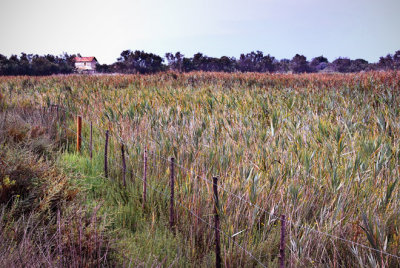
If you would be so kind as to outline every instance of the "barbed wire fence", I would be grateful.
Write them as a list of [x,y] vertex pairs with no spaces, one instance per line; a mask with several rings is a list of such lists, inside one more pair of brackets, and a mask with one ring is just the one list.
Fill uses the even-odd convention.
[[[400,266],[400,256],[381,250],[341,237],[325,232],[319,230],[315,228],[297,223],[289,219],[285,218],[285,215],[278,215],[263,208],[231,191],[223,184],[218,184],[204,176],[199,175],[181,164],[170,158],[165,157],[152,151],[147,151],[152,155],[160,158],[176,167],[213,186],[214,187],[223,191],[237,200],[265,213],[281,223],[281,238],[279,260],[280,258],[280,267],[285,267],[285,260],[284,255],[286,246],[285,239],[285,225],[289,224],[294,227],[304,230],[308,232],[313,232],[319,235],[325,236],[333,240],[338,240],[350,244],[355,251],[357,246],[359,247],[397,260],[397,261]],[[175,203],[192,215],[192,216],[201,221],[218,233],[220,233],[239,248],[252,259],[262,267],[266,267],[259,258],[255,257],[253,253],[248,250],[237,242],[228,234],[219,228],[212,225],[206,220],[180,202],[173,201]],[[96,129],[100,133],[106,132],[99,127],[100,126],[93,125],[92,121],[87,120],[83,117],[80,117],[91,127],[90,134],[90,143],[85,139],[83,139],[81,134],[65,125],[67,124],[59,125],[73,133],[85,143],[85,147],[91,152],[93,144],[92,143],[92,127]],[[137,159],[131,159],[130,151],[132,145],[123,140],[118,134],[119,133],[110,132],[126,150],[126,156],[130,162],[135,161],[145,165],[145,162]],[[134,174],[134,178],[141,180],[145,186],[149,186],[152,190],[165,197],[168,198],[168,193],[161,191],[158,189],[148,181]],[[78,118],[75,112],[72,112],[65,108],[58,105],[51,105],[57,107],[57,114],[59,109],[70,115],[74,118]],[[123,170],[127,169],[115,160],[117,159],[112,158],[105,154],[105,161],[113,161],[113,164]],[[157,146],[160,144],[150,137],[147,137],[150,142]],[[216,265],[218,268],[218,263]]]
[[[197,214],[186,206],[180,202],[177,202],[175,198],[173,203],[177,204],[193,216],[205,224],[210,228],[215,230],[223,235],[232,243],[242,250],[246,254],[255,261],[262,267],[267,267],[249,251],[233,239],[230,235],[218,228],[209,223],[207,220]],[[168,199],[169,198],[168,193],[161,191],[154,186],[148,181],[146,181],[142,178],[136,175],[133,176],[137,179],[140,180],[154,191]],[[107,161],[112,161],[114,165],[124,170],[124,167],[118,163],[115,159],[105,155]],[[86,149],[89,149],[91,145],[86,139],[80,138],[83,142]],[[78,132],[68,127],[64,126],[68,131],[73,133],[78,136],[79,136]],[[162,157],[162,159],[167,160],[170,164],[172,160]],[[112,179],[114,178],[108,177],[103,177],[106,179]],[[146,163],[143,161],[139,161],[143,164]],[[217,186],[216,182],[212,184]],[[221,264],[215,265],[220,267]],[[129,159],[129,155],[128,156]]]

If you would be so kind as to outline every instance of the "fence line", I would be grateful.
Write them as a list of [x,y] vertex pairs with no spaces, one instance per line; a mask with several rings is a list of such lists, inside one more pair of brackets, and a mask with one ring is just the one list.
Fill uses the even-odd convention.
[[[252,258],[259,263],[262,267],[266,267],[260,260],[255,257],[254,256],[251,252],[247,250],[243,247],[237,242],[231,238],[231,236],[222,231],[220,228],[216,228],[210,224],[204,219],[188,208],[180,202],[176,202],[179,206],[186,210],[190,213],[195,217],[205,223],[210,227],[221,233],[228,238],[228,240],[237,246]],[[150,188],[160,194],[164,195],[164,197],[168,198],[168,195],[164,192],[161,191],[154,187],[151,183],[147,182],[142,178],[136,175],[133,176],[147,184]],[[107,156],[107,159],[111,160],[116,165],[121,168],[123,168],[116,160]],[[89,145],[87,141],[86,140],[82,138],[82,141],[87,145]],[[66,126],[67,129],[76,133],[75,131],[67,127]],[[101,176],[105,179],[110,179],[110,176],[109,178]],[[116,181],[118,180],[113,179]]]
[[[242,251],[253,259],[263,267],[266,267],[259,259],[255,257],[252,253],[237,242],[233,240],[231,236],[224,232],[219,228],[216,229],[215,226],[213,226],[209,223],[203,218],[199,216],[194,212],[181,203],[177,202],[180,207],[188,211],[194,217],[198,219],[209,227],[221,233],[231,242],[242,250]],[[151,184],[147,183],[150,187],[153,190],[167,198],[168,198],[167,193],[165,193],[161,191],[156,188]],[[121,168],[123,167],[113,158],[107,158],[110,160],[117,166]],[[143,161],[130,159],[129,154],[125,155],[127,156],[131,164],[135,161],[142,163],[146,163]],[[132,174],[135,178],[140,180],[145,183],[144,179]],[[66,127],[68,130],[73,132],[76,134],[77,132],[67,127]],[[83,141],[86,148],[87,142],[84,138]],[[162,157],[163,160],[168,160],[166,161],[170,162],[168,158],[166,158]],[[298,261],[304,264],[302,260],[296,258],[297,260]],[[103,179],[107,179],[107,178],[100,174],[100,175]],[[276,218],[278,216],[272,215]],[[279,254],[275,256],[279,257]],[[100,131],[99,127],[97,129]],[[113,178],[108,178],[111,179]]]
[[[400,256],[395,255],[387,252],[364,245],[354,241],[350,240],[315,229],[315,228],[296,223],[288,219],[285,219],[285,222],[289,223],[294,226],[308,231],[318,233],[316,234],[324,235],[333,239],[340,240],[347,243],[354,245],[352,246],[357,246],[394,258],[400,261]],[[248,204],[266,213],[270,216],[275,218],[277,221],[281,217],[268,211],[251,202],[244,199],[228,190],[222,185],[217,185],[217,187],[221,189],[230,195],[235,197],[240,201]],[[206,182],[213,184],[213,182],[205,177],[199,175],[191,171],[178,163],[173,163],[178,167],[192,174]],[[149,152],[154,155],[159,157],[169,162],[170,160],[160,155],[156,155],[152,152]],[[121,137],[117,136],[118,139],[128,147],[130,145],[123,141]],[[61,108],[69,113],[72,113],[64,108]],[[99,127],[96,126],[94,127],[100,131]],[[76,132],[68,128],[70,130],[76,133]],[[157,144],[155,141],[151,141]],[[147,136],[147,138],[152,139]],[[128,156],[129,160],[131,158]]]

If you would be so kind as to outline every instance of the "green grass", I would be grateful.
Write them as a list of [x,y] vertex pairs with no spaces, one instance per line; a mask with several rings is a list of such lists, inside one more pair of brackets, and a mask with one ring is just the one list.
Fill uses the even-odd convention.
[[167,266],[173,265],[180,267],[184,266],[188,261],[187,256],[190,252],[187,244],[180,234],[174,235],[168,227],[167,200],[162,197],[155,197],[155,194],[149,191],[148,203],[143,211],[141,200],[142,200],[141,185],[140,181],[136,180],[135,182],[129,181],[126,188],[123,188],[120,181],[115,181],[113,177],[107,178],[104,177],[103,168],[104,159],[96,153],[91,161],[87,156],[73,153],[63,153],[60,159],[60,164],[71,174],[75,174],[74,184],[78,186],[87,206],[94,208],[98,205],[100,205],[99,213],[105,216],[109,230],[114,236],[116,243],[115,247],[119,249],[116,257],[120,259],[122,263],[129,263],[133,266],[140,266],[147,267],[161,264]]

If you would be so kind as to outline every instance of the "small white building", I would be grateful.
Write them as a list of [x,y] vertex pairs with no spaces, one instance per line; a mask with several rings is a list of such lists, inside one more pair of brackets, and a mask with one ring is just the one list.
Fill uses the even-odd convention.
[[75,57],[75,66],[76,68],[78,73],[86,73],[90,74],[95,73],[96,69],[96,65],[98,62],[96,58],[94,57]]

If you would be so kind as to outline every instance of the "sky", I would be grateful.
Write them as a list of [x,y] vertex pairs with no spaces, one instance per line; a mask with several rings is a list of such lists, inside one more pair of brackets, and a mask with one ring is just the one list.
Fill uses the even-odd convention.
[[84,56],[95,56],[100,63],[114,63],[124,49],[142,50],[164,56],[166,52],[180,52],[189,57],[198,52],[214,57],[227,56],[238,57],[243,53],[259,50],[278,58],[291,58],[297,53],[305,55],[308,59],[323,55],[331,61],[339,57],[363,58],[371,62],[377,62],[381,56],[400,50],[400,0],[197,0],[67,0],[0,0],[0,54],[7,55],[25,53],[43,54],[80,53]]

